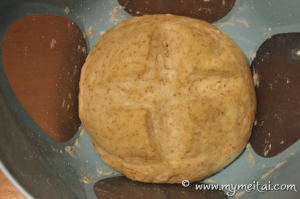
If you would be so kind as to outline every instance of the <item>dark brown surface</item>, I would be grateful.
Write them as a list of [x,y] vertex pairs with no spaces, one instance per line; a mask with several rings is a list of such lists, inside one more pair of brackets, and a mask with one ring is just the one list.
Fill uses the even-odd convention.
[[255,70],[259,77],[259,86],[256,90],[257,98],[257,116],[256,114],[257,125],[254,126],[252,136],[250,140],[251,145],[256,153],[263,157],[273,157],[285,150],[300,138],[300,33],[286,33],[273,36],[263,43],[257,52],[257,55],[251,66],[252,71]]
[[191,183],[189,187],[185,188],[180,184],[151,184],[133,181],[123,176],[119,177],[106,178],[106,179],[96,182],[93,188],[96,195],[98,199],[116,199],[121,198],[128,199],[126,198],[135,199],[186,199],[184,198],[193,199],[227,199],[228,197],[226,193],[222,191],[216,190],[195,190],[195,184],[199,185],[202,183]]
[[[2,55],[5,72],[9,82],[16,96],[24,108],[37,124],[53,139],[59,142],[66,142],[74,136],[78,129],[80,122],[78,115],[78,98],[80,71],[86,57],[86,53],[82,51],[82,47],[87,48],[85,40],[81,31],[77,25],[69,19],[57,16],[42,14],[44,15],[33,15],[24,17],[14,22],[9,28],[4,36],[2,48]],[[56,42],[51,50],[50,45],[54,38]],[[77,48],[80,44],[80,49]]]
[[118,0],[119,4],[125,8],[124,10],[133,16],[139,16],[149,14],[171,14],[190,17],[200,19],[212,23],[219,20],[228,14],[231,10],[235,4],[235,0],[211,0],[207,1],[201,0]]

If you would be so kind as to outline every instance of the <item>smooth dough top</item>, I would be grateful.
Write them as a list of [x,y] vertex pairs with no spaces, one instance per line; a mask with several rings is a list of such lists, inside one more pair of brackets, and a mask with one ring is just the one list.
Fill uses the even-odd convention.
[[150,15],[152,16],[133,17],[122,22],[107,31],[101,37],[92,49],[82,69],[80,83],[79,106],[79,115],[98,155],[107,165],[134,180],[146,182],[161,183],[180,183],[186,179],[192,182],[200,180],[220,170],[236,158],[242,151],[246,145],[250,136],[255,115],[256,101],[253,81],[248,63],[243,53],[230,37],[212,25],[204,21],[185,17],[170,15]]

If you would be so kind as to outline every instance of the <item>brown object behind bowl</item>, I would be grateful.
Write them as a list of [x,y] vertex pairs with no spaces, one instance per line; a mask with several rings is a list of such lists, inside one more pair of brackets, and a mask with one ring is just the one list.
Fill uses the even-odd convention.
[[32,15],[21,18],[14,22],[8,29],[4,37],[2,49],[2,54],[4,69],[11,87],[19,101],[27,112],[38,125],[54,140],[60,142],[65,142],[69,140],[74,136],[78,129],[80,122],[78,115],[78,99],[80,70],[85,60],[87,46],[81,30],[74,22],[66,18],[52,15],[40,14],[38,15]]
[[95,183],[93,187],[95,194],[98,199],[116,199],[120,198],[141,199],[141,198],[146,199],[187,199],[228,199],[227,193],[221,190],[196,190],[195,186],[197,187],[206,185],[202,183],[191,183],[188,187],[184,187],[180,184],[152,184],[133,181],[129,179],[124,176],[118,176],[116,177],[106,178]]
[[300,33],[284,33],[275,35],[266,40],[257,51],[257,54],[251,65],[251,69],[258,80],[259,84],[256,88],[257,100],[257,110],[255,126],[253,128],[252,135],[250,141],[251,145],[256,153],[263,157],[274,157],[282,152],[300,139],[300,68]]
[[147,1],[143,0],[118,0],[119,4],[124,7],[124,10],[128,13],[133,16],[139,16],[151,14],[170,14],[190,17],[199,19],[204,20],[210,23],[216,22],[221,19],[229,13],[232,9],[235,3],[235,0],[201,0],[151,0]]

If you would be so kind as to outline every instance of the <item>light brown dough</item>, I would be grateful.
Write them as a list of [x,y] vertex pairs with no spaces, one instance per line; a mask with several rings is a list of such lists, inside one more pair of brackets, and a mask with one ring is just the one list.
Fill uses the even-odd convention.
[[79,105],[79,115],[85,128],[89,135],[95,150],[104,163],[133,180],[156,183],[180,183],[186,179],[192,182],[200,180],[220,170],[236,158],[242,151],[246,145],[250,136],[255,115],[256,101],[253,81],[247,60],[240,49],[228,35],[207,22],[190,18],[171,15],[150,15],[152,16],[133,17],[122,22],[105,32],[92,49],[82,69],[80,84]]

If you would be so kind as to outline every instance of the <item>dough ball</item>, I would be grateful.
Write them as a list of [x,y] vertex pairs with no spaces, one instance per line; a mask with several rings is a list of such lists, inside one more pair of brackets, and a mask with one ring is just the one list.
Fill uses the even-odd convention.
[[255,115],[256,101],[253,81],[248,63],[243,53],[230,37],[212,25],[204,21],[185,17],[169,15],[150,15],[152,16],[133,17],[118,24],[104,33],[92,49],[82,69],[80,83],[79,106],[79,115],[84,127],[88,133],[95,150],[103,162],[133,180],[154,183],[180,183],[186,179],[192,182],[200,180],[220,170],[236,158],[242,151],[246,145],[250,136]]

